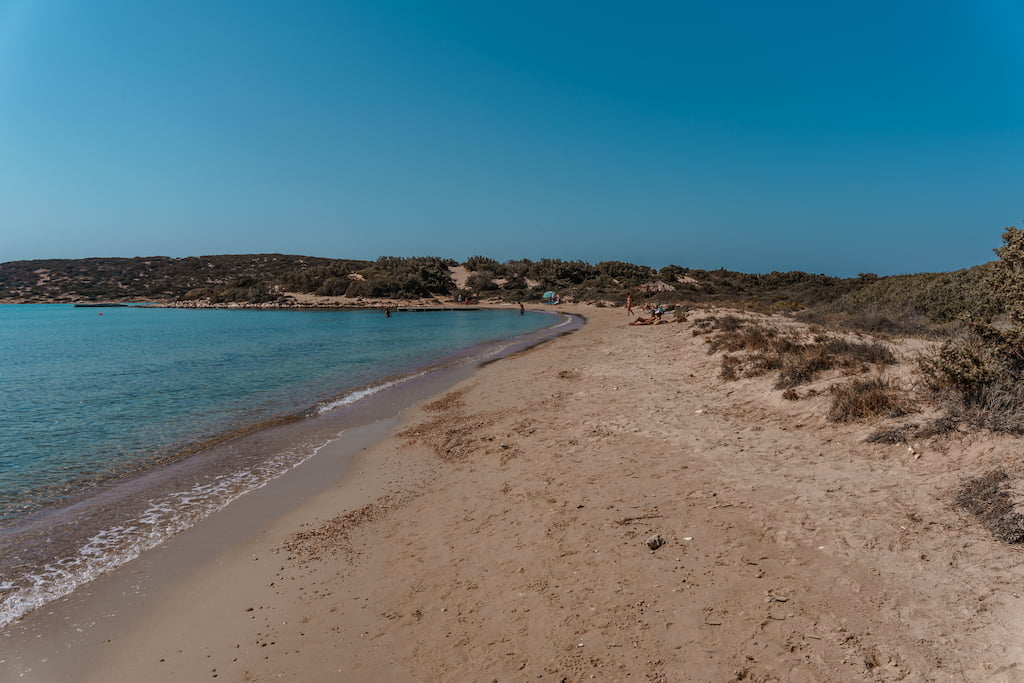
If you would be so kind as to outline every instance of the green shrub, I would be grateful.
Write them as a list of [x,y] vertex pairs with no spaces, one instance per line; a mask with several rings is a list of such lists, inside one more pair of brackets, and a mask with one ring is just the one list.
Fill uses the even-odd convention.
[[339,277],[331,276],[324,279],[316,289],[315,294],[322,296],[343,296],[347,291],[351,282],[348,277]]
[[559,259],[542,259],[531,264],[524,276],[537,281],[545,288],[555,288],[566,289],[584,282],[598,274],[594,267],[582,261],[563,261]]
[[466,289],[476,292],[481,292],[498,290],[499,288],[494,281],[495,274],[490,271],[482,271],[471,275],[467,278],[466,285]]
[[377,277],[372,279],[351,281],[345,293],[345,297],[356,298],[362,297],[369,298],[422,298],[431,296],[431,291],[424,281],[415,275],[406,273],[401,275]]
[[[1003,310],[1003,303],[991,285],[993,263],[948,273],[927,273],[891,276],[874,280],[864,279],[858,287],[852,289],[836,300],[821,307],[820,313],[841,313],[847,315],[850,326],[891,334],[900,334],[919,326],[931,323],[942,324],[968,318],[978,321],[989,321]],[[876,330],[870,329],[872,325],[881,326]]]
[[506,267],[494,259],[477,255],[469,258],[462,264],[467,270],[472,272],[479,271],[489,271],[497,276],[503,276],[506,271]]
[[635,264],[618,261],[605,261],[599,263],[594,266],[596,272],[609,278],[614,280],[618,280],[620,284],[627,285],[634,285],[650,279],[655,276],[657,271],[649,267]]

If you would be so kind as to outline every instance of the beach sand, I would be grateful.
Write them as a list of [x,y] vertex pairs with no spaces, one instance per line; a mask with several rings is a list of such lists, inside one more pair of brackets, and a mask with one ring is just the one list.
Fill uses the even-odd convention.
[[[1024,555],[996,541],[950,502],[961,479],[1014,459],[1019,441],[991,437],[966,437],[918,446],[918,459],[903,446],[863,443],[872,426],[827,423],[827,397],[784,402],[767,378],[722,382],[717,362],[687,322],[628,328],[625,309],[579,308],[590,323],[573,334],[484,367],[450,391],[403,414],[395,432],[360,452],[348,477],[164,585],[128,622],[91,633],[90,655],[76,671],[89,681],[527,681],[905,681],[1024,680]],[[656,534],[665,542],[654,551],[644,542]]]

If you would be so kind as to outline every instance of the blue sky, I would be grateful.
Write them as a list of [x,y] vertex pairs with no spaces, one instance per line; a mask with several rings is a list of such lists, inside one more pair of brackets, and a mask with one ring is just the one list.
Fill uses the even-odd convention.
[[341,258],[375,258],[379,255],[607,260],[761,272],[795,269],[839,275],[953,270],[991,260],[1003,229],[1024,219],[1024,7],[1014,0],[907,2],[514,2],[142,2],[123,0],[0,0],[0,261],[46,258],[275,252]]

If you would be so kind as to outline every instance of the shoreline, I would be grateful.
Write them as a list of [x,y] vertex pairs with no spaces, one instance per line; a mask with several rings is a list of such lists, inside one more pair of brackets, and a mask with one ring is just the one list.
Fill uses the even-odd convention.
[[[563,315],[553,325],[515,338],[480,344],[421,369],[356,402],[310,418],[336,434],[302,462],[260,486],[249,491],[133,559],[77,587],[75,591],[35,609],[0,630],[0,673],[9,672],[10,677],[32,676],[29,680],[60,681],[73,680],[89,647],[89,637],[102,629],[115,630],[144,612],[152,594],[165,592],[175,580],[173,574],[192,571],[213,556],[212,546],[229,537],[238,545],[260,531],[254,524],[268,524],[332,486],[343,486],[354,458],[383,439],[394,428],[403,412],[472,375],[480,366],[565,335],[561,328],[577,329],[585,322],[581,316]],[[308,418],[247,434],[240,439],[265,439],[267,434],[282,430],[284,440],[297,438],[292,432],[309,431]]]
[[[298,415],[239,430],[204,444],[202,448],[190,448],[182,455],[135,473],[131,478],[113,481],[76,502],[50,510],[43,510],[4,530],[5,545],[22,541],[40,545],[34,538],[68,537],[66,544],[83,535],[99,538],[86,530],[94,527],[95,534],[106,535],[108,523],[99,517],[111,505],[127,509],[126,504],[152,506],[165,489],[175,496],[190,495],[181,489],[182,483],[204,471],[203,478],[226,467],[233,471],[244,464],[231,454],[237,451],[272,452],[294,450],[296,444],[303,443],[312,451],[297,461],[268,469],[269,479],[254,482],[234,493],[223,503],[209,502],[215,506],[206,511],[181,513],[168,532],[155,541],[159,545],[212,514],[219,514],[223,507],[287,473],[323,448],[325,444],[352,430],[390,417],[439,383],[451,381],[478,364],[557,335],[564,326],[574,329],[581,324],[578,318],[556,315],[548,326],[510,339],[495,339],[446,355],[427,365],[402,375],[387,377],[319,402]],[[59,563],[73,561],[69,568],[84,562],[81,569],[89,579],[82,583],[76,581],[75,591],[82,590],[111,570],[110,561],[121,567],[136,560],[140,549],[127,547],[109,558],[97,555],[98,567],[90,570],[91,556],[80,561],[69,555]],[[40,609],[48,609],[57,595],[11,622],[11,629]],[[61,522],[71,509],[78,510],[71,525]],[[55,588],[67,596],[66,579],[54,577],[60,582]],[[14,597],[35,601],[42,596],[13,593]],[[141,549],[142,553],[150,552],[154,544],[151,539]],[[215,470],[204,469],[203,463],[217,464]],[[94,508],[97,522],[88,521]],[[19,609],[13,602],[8,608]],[[45,540],[52,547],[53,540]]]
[[[284,310],[307,311],[311,310],[376,311],[388,308],[394,312],[451,311],[515,308],[519,303],[490,298],[471,303],[433,299],[360,299],[352,300],[345,297],[333,297],[310,295],[302,295],[303,299],[289,302],[265,302],[261,303],[241,302],[212,303],[204,300],[163,300],[150,302],[134,300],[115,301],[63,300],[42,301],[11,299],[0,299],[0,305],[18,306],[37,305],[63,305],[78,308],[155,308],[213,310]],[[534,311],[549,310],[557,313],[558,307],[544,304],[538,300],[524,300],[524,305],[529,305]],[[539,305],[546,305],[545,309],[535,308]]]
[[[947,495],[967,472],[1016,460],[1018,439],[990,436],[920,444],[915,459],[900,445],[864,443],[872,425],[828,423],[826,392],[797,402],[786,401],[762,378],[727,382],[690,323],[628,328],[623,310],[587,309],[588,324],[576,333],[483,367],[381,428],[388,435],[357,453],[348,476],[272,518],[239,543],[211,549],[207,559],[178,574],[117,626],[93,626],[82,637],[74,680],[201,680],[569,680],[1012,681],[1024,677],[1024,631],[1015,590],[1024,580],[1024,557],[951,508]],[[655,533],[666,543],[655,551],[645,543]]]

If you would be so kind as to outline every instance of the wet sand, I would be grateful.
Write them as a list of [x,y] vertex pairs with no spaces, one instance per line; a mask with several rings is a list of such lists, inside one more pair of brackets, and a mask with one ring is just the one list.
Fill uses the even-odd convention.
[[[989,436],[959,437],[919,445],[914,458],[904,446],[863,443],[874,426],[827,423],[827,395],[785,402],[767,379],[723,382],[718,363],[687,323],[628,328],[624,309],[588,309],[585,329],[480,369],[453,388],[379,427],[389,434],[358,451],[348,474],[319,475],[328,486],[288,510],[277,510],[161,585],[128,617],[85,630],[73,680],[230,681],[644,680],[655,681],[906,681],[1024,680],[1023,555],[991,537],[949,502],[961,479],[1016,460],[1020,440]],[[240,506],[235,517],[218,522],[237,530],[248,517]],[[655,551],[644,542],[657,533],[666,543]],[[232,536],[216,529],[207,538]]]

